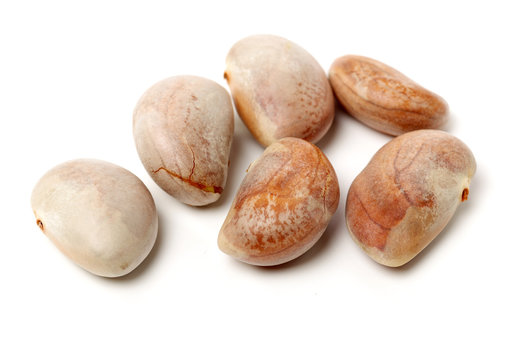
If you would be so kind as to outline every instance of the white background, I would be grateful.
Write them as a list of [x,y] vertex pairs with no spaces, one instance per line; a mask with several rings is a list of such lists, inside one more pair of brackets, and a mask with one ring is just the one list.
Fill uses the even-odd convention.
[[[523,90],[522,19],[515,2],[330,1],[294,2],[266,1],[237,1],[140,1],[3,1],[0,5],[0,146],[1,162],[0,359],[190,359],[194,358],[263,359],[296,358],[356,359],[475,358],[521,359],[523,326],[521,203],[521,134]],[[225,55],[235,41],[257,32],[282,35],[307,49],[327,71],[334,58],[350,53],[369,56],[391,65],[448,101],[452,117],[447,130],[465,142],[474,152],[478,166],[469,197],[440,236],[412,262],[399,269],[386,268],[370,260],[350,238],[344,222],[345,197],[351,182],[378,148],[391,138],[365,127],[338,109],[333,128],[319,144],[337,170],[341,191],[340,205],[321,241],[301,258],[275,268],[258,268],[235,261],[217,250],[217,234],[248,165],[264,151],[237,118],[228,184],[219,203],[203,208],[189,207],[168,196],[148,177],[136,153],[132,135],[132,111],[139,97],[152,84],[171,75],[190,74],[208,77],[228,88],[223,76]],[[121,165],[138,175],[152,192],[159,212],[160,228],[156,246],[145,262],[132,274],[120,279],[106,279],[90,275],[63,256],[36,226],[29,201],[32,188],[45,171],[66,160],[83,157],[99,158]]]

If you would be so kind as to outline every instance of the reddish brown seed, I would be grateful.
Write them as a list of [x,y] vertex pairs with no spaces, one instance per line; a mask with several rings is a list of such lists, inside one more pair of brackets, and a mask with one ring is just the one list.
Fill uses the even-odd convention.
[[437,236],[450,220],[461,202],[467,199],[469,192],[469,185],[476,168],[476,164],[473,155],[466,145],[454,136],[439,130],[419,130],[399,136],[388,143],[377,152],[366,167],[355,179],[348,192],[346,207],[346,216],[347,226],[353,238],[371,258],[380,263],[389,266],[400,266],[411,260]]
[[332,166],[320,149],[306,141],[294,138],[284,138],[270,145],[258,160],[251,165],[239,189],[219,234],[218,241],[219,248],[225,253],[241,261],[256,265],[277,265],[291,260],[301,255],[314,245],[325,230],[338,205],[339,199],[339,188],[337,178]]
[[440,129],[447,122],[448,114],[448,106],[444,99],[422,87],[398,71],[378,61],[361,56],[348,55],[336,59],[329,70],[329,79],[336,96],[344,107],[350,114],[363,123],[379,131],[392,135],[399,135],[409,131],[421,129]]

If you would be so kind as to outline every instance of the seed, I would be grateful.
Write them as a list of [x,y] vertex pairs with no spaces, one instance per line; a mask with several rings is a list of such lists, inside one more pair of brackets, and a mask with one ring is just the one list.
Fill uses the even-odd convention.
[[418,130],[396,137],[379,150],[364,169],[355,179],[348,192],[346,207],[346,216],[347,226],[353,238],[369,256],[379,263],[389,266],[400,266],[408,262],[427,246],[442,230],[450,220],[461,202],[467,199],[471,179],[475,172],[476,164],[472,153],[466,145],[454,136],[439,130]]
[[268,266],[287,262],[303,254],[315,244],[324,232],[338,205],[339,199],[339,188],[337,178],[332,166],[320,149],[306,141],[295,138],[284,138],[268,146],[261,157],[251,165],[238,191],[219,234],[218,241],[219,248],[225,253],[239,260],[250,264]]
[[59,165],[47,172],[37,183],[32,193],[31,203],[37,224],[47,237],[68,257],[79,266],[96,275],[107,277],[117,277],[127,274],[137,267],[148,255],[156,240],[158,225],[156,209],[152,196],[144,184],[133,174],[117,165],[97,160],[80,159],[67,162]]
[[399,135],[409,131],[421,129],[440,129],[447,122],[448,114],[448,106],[444,99],[420,86],[398,71],[378,61],[360,56],[348,55],[336,59],[329,70],[329,79],[336,96],[345,109],[353,116],[368,126],[385,133],[392,135]]
[[270,35],[255,35],[240,40],[230,50],[226,59],[226,70],[224,75],[229,85],[239,115],[258,142],[265,146],[285,137],[298,137],[314,143],[320,140],[331,126],[335,111],[333,94],[325,72],[313,57],[302,48],[286,39]]
[[225,186],[228,172],[229,157],[234,128],[234,112],[229,94],[223,87],[210,80],[194,76],[175,76],[159,82],[146,91],[139,101],[134,112],[134,138],[138,153],[144,166],[152,178],[163,190],[184,203],[197,206],[206,205],[218,200]]

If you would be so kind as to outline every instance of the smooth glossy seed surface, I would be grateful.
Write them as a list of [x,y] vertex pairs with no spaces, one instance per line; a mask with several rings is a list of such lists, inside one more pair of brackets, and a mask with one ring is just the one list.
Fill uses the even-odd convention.
[[226,69],[224,75],[228,82],[239,115],[258,142],[265,147],[283,137],[297,137],[315,143],[323,137],[332,124],[335,110],[333,94],[325,72],[315,59],[305,50],[289,40],[274,35],[254,35],[238,41],[230,50],[226,59]]
[[59,165],[49,171],[38,181],[32,193],[31,202],[37,225],[67,257],[86,270],[97,275],[107,277],[116,277],[124,275],[135,269],[148,255],[156,240],[158,225],[156,209],[152,196],[142,181],[130,172],[116,165],[99,160],[81,159],[67,162]]

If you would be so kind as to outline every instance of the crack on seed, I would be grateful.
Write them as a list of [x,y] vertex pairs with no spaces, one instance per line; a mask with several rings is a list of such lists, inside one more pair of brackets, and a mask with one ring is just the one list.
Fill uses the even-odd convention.
[[195,167],[195,157],[194,152],[190,146],[189,147],[190,152],[191,150],[192,158],[192,166],[190,174],[188,178],[190,180],[191,180],[194,173]]
[[[157,173],[162,170],[168,173],[170,176],[180,180],[184,182],[205,192],[221,194],[223,192],[223,188],[218,186],[208,185],[200,183],[194,181],[190,178],[185,178],[175,173],[164,167],[161,167],[156,170],[153,171],[153,173]],[[192,172],[191,175],[192,177]]]

